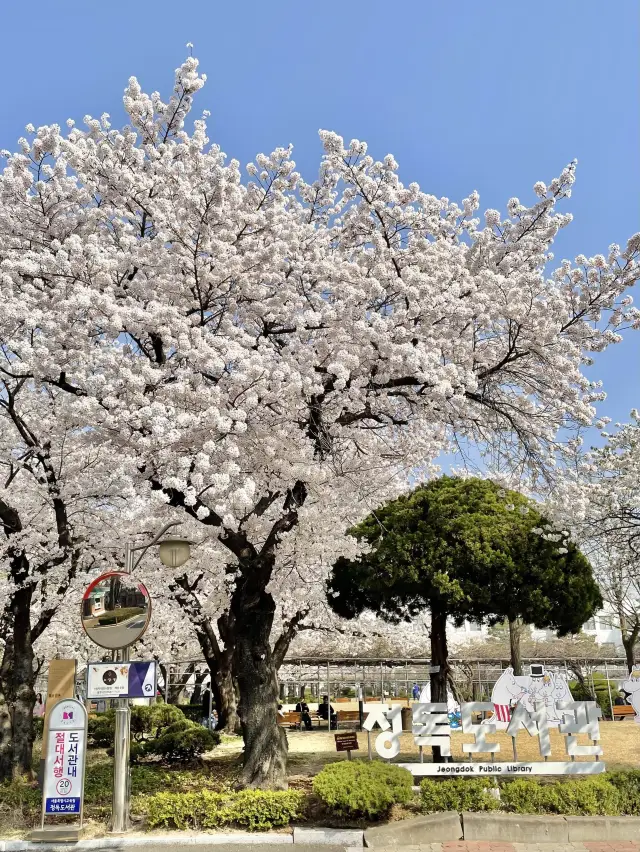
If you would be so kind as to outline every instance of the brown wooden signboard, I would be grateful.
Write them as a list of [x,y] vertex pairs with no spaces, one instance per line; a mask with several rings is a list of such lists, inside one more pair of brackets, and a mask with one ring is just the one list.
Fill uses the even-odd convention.
[[336,752],[348,752],[350,758],[350,751],[359,750],[358,738],[356,732],[346,732],[344,733],[338,733],[334,735],[336,746]]

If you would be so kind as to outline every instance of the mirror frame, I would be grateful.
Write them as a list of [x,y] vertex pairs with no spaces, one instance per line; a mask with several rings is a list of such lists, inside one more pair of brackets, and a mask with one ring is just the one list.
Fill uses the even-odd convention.
[[[83,630],[88,639],[99,647],[109,651],[115,651],[122,650],[129,647],[142,638],[148,629],[151,618],[152,610],[152,601],[151,596],[145,584],[140,581],[132,574],[122,571],[111,571],[101,575],[97,578],[86,588],[80,603],[80,619]],[[131,641],[126,644],[115,647],[106,646],[97,641],[88,631],[83,614],[84,607],[84,603],[90,593],[101,583],[114,577],[120,577],[125,578],[130,582],[143,589],[148,603],[145,623],[141,631]]]

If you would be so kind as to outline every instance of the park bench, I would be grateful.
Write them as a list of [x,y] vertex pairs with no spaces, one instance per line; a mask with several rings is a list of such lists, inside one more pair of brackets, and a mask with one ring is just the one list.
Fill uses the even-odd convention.
[[288,711],[278,715],[278,726],[288,727],[292,729],[299,729],[301,725],[301,713],[293,711]]
[[351,724],[359,727],[360,721],[360,715],[359,711],[347,711],[337,710],[337,727],[339,728],[342,726]]
[[[302,715],[300,712],[292,711],[285,711],[282,715],[278,715],[278,725],[285,727],[288,727],[293,730],[300,730],[302,727]],[[328,725],[328,721],[319,716],[317,712],[310,711],[309,715],[313,726],[320,728],[320,727]]]
[[632,706],[628,705],[622,705],[618,706],[614,705],[613,708],[613,718],[623,718],[627,716],[634,716],[636,711]]

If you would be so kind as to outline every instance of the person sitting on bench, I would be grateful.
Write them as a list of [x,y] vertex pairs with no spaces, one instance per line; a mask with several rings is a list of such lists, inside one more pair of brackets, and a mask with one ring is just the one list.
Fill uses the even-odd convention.
[[330,729],[333,730],[337,729],[337,714],[328,702],[328,696],[324,695],[322,701],[318,706],[318,714],[322,719],[326,720],[330,719]]
[[[624,691],[620,690],[613,702],[614,706],[628,706],[628,703],[626,699],[626,694]],[[624,721],[623,717],[621,716],[618,718],[622,721]]]
[[296,712],[301,713],[301,720],[306,730],[312,730],[312,722],[309,707],[305,700],[300,700],[296,705]]

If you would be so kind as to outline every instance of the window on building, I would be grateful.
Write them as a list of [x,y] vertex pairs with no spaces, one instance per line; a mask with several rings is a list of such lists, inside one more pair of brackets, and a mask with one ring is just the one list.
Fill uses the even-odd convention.
[[596,630],[596,626],[595,619],[591,617],[584,625],[584,629],[593,631]]
[[598,620],[600,629],[605,630],[609,630],[615,627],[614,620],[612,616],[600,616]]

